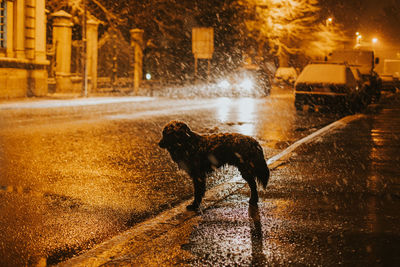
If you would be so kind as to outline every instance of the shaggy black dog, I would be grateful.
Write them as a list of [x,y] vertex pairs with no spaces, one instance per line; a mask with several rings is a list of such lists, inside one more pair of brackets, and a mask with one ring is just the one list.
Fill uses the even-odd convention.
[[162,138],[159,143],[159,147],[167,149],[174,161],[192,177],[194,186],[194,202],[186,208],[189,210],[197,210],[199,207],[205,192],[206,175],[225,164],[236,166],[239,170],[242,176],[247,182],[251,190],[250,205],[256,206],[258,202],[258,196],[256,179],[265,189],[269,179],[269,171],[264,157],[262,148],[254,138],[240,134],[234,133],[227,133],[207,135],[200,135],[192,131],[184,122],[176,121],[170,121],[164,128],[162,132]]

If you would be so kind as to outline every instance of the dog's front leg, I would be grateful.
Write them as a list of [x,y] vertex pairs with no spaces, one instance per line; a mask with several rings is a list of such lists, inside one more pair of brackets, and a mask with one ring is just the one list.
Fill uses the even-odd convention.
[[195,176],[197,177],[193,177],[194,195],[194,199],[193,203],[187,206],[187,210],[195,211],[198,210],[199,207],[201,203],[203,197],[205,193],[205,177],[203,176]]

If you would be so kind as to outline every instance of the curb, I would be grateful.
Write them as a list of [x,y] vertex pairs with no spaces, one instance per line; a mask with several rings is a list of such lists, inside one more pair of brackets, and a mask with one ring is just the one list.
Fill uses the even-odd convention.
[[345,126],[352,121],[366,117],[366,115],[362,114],[356,114],[354,115],[347,116],[324,127],[305,137],[297,141],[291,145],[281,152],[267,160],[267,165],[272,169],[276,168],[289,158],[291,153],[298,147],[303,144],[311,143],[316,137],[320,137],[335,129],[344,127]]

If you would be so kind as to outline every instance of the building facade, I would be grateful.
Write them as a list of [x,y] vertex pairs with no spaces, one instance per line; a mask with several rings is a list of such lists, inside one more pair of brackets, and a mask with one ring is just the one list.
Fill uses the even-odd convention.
[[47,67],[49,63],[46,58],[46,23],[45,0],[0,0],[0,98],[9,98],[31,96],[41,96],[46,95],[48,91],[47,84]]

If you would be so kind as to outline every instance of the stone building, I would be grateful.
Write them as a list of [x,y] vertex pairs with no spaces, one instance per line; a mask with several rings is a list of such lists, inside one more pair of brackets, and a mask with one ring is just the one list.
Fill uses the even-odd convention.
[[46,25],[45,0],[0,0],[0,98],[5,98],[46,95],[48,91],[47,86],[47,67],[49,63],[46,59]]

